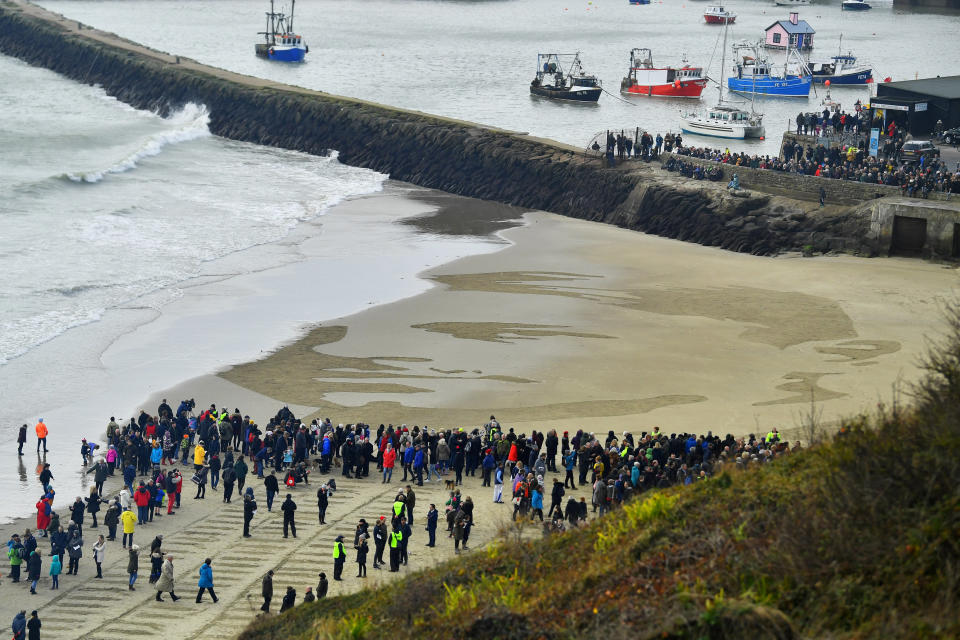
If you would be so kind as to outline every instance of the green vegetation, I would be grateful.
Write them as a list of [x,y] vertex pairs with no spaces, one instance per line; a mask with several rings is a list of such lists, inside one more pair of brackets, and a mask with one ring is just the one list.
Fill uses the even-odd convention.
[[339,638],[472,638],[476,639],[575,638],[687,639],[764,638],[960,638],[960,455],[960,310],[954,306],[948,313],[950,336],[926,358],[927,376],[913,389],[911,406],[879,406],[875,415],[847,419],[836,438],[770,464],[746,472],[728,471],[694,485],[645,494],[585,528],[542,540],[514,542],[503,539],[484,552],[471,554],[380,588],[297,608],[283,615],[253,623],[240,640]]

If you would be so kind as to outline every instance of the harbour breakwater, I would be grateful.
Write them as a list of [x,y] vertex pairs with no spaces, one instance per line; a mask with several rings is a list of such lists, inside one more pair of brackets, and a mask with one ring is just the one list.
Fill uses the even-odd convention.
[[52,70],[80,82],[99,85],[108,94],[132,106],[164,113],[190,102],[204,104],[210,113],[210,132],[226,138],[318,154],[336,149],[342,162],[383,172],[398,180],[453,193],[590,220],[735,251],[766,255],[786,250],[843,250],[870,255],[884,252],[870,236],[870,218],[851,202],[818,212],[808,199],[792,197],[788,184],[778,193],[754,192],[746,198],[730,195],[720,184],[687,180],[660,170],[658,164],[626,163],[615,170],[567,145],[501,129],[381,105],[245,76],[151,49],[83,25],[21,0],[0,1],[0,52]]

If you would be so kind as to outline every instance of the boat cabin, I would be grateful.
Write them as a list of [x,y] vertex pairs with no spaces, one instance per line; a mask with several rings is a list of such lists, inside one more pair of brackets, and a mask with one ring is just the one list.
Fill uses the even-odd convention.
[[790,12],[788,20],[779,20],[765,29],[765,46],[769,48],[782,49],[796,49],[802,51],[810,51],[813,47],[813,37],[816,31],[804,20],[799,20],[797,12]]
[[301,36],[292,34],[276,34],[275,44],[279,46],[292,46],[297,47],[301,46],[302,42]]
[[722,109],[718,107],[715,107],[708,111],[708,117],[713,120],[718,120],[734,122],[747,122],[750,118],[750,114],[744,111],[737,109]]

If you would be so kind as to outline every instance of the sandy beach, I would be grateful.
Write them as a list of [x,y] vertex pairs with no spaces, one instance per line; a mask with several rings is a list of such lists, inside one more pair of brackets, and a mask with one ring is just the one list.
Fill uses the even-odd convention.
[[[940,304],[954,295],[955,269],[909,259],[859,259],[841,256],[758,258],[652,237],[603,225],[417,190],[352,200],[337,208],[355,217],[421,197],[416,217],[390,223],[412,225],[419,242],[496,232],[500,251],[458,259],[421,273],[421,293],[321,323],[258,360],[144,392],[142,406],[153,408],[162,397],[240,407],[262,424],[285,402],[301,417],[329,416],[334,422],[401,423],[438,427],[477,426],[494,413],[505,427],[528,433],[532,429],[642,431],[658,425],[667,431],[750,433],[779,425],[796,435],[803,415],[812,406],[824,422],[873,408],[878,400],[890,400],[894,383],[915,379],[925,338],[938,332]],[[137,592],[126,590],[126,557],[116,541],[108,547],[104,581],[94,580],[89,531],[79,577],[63,576],[61,590],[51,592],[46,557],[38,596],[27,595],[27,586],[3,582],[0,615],[9,620],[18,609],[39,609],[46,637],[106,639],[133,633],[142,638],[232,638],[257,614],[261,576],[272,567],[275,571],[276,607],[288,583],[301,595],[322,570],[332,577],[331,544],[338,533],[350,539],[359,517],[371,522],[389,510],[400,475],[386,489],[377,478],[340,481],[323,527],[316,524],[315,489],[320,478],[294,492],[298,505],[298,539],[282,539],[280,515],[267,513],[261,481],[253,481],[260,507],[251,539],[241,538],[242,508],[238,501],[225,506],[211,489],[203,501],[192,500],[193,485],[186,485],[183,510],[137,530],[137,542],[146,547],[157,533],[165,534],[165,549],[174,555],[180,602],[154,603],[145,555]],[[203,327],[214,336],[225,320],[172,315],[124,338],[107,351],[109,358],[133,362],[180,327]],[[448,495],[436,482],[418,490],[410,570],[450,557],[453,545],[441,534],[438,549],[424,548],[423,515],[431,501],[441,505]],[[309,262],[231,280],[232,290],[252,297],[280,295],[270,287],[295,272],[295,288],[307,297],[312,279],[331,275],[309,271]],[[478,478],[467,478],[464,490],[478,504],[473,548],[490,540],[508,519],[510,505],[494,505]],[[211,556],[220,604],[194,604],[197,567]],[[343,583],[332,583],[331,596],[379,583],[391,574],[371,570],[366,582],[354,578],[351,549]],[[18,472],[20,491],[30,497],[39,490],[32,450]],[[231,338],[238,343],[269,342],[252,324]],[[74,494],[61,490],[56,505],[62,515]],[[4,527],[10,533],[32,526],[34,517]],[[72,463],[60,463],[55,473],[74,474]],[[89,476],[79,476],[82,493],[89,492]],[[349,270],[337,276],[349,287]]]
[[462,259],[422,274],[438,286],[420,295],[323,324],[268,357],[224,371],[220,377],[273,398],[317,408],[315,415],[337,420],[453,426],[481,424],[492,412],[505,424],[528,429],[644,431],[658,425],[665,430],[745,434],[774,427],[795,431],[812,408],[825,423],[864,411],[892,398],[894,383],[915,380],[925,337],[937,335],[941,303],[954,295],[957,278],[953,267],[906,259],[860,259],[844,256],[767,258],[736,254],[538,212],[525,215],[526,225],[500,232],[514,244],[500,252]]

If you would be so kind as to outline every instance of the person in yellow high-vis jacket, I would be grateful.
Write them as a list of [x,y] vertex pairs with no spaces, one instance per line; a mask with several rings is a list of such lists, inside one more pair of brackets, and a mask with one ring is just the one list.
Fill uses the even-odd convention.
[[400,561],[401,543],[403,539],[403,534],[398,523],[395,519],[393,526],[393,530],[390,535],[389,543],[390,547],[390,572],[399,572]]
[[340,581],[346,557],[343,542],[343,536],[339,535],[335,540],[333,551],[334,567],[334,580]]

